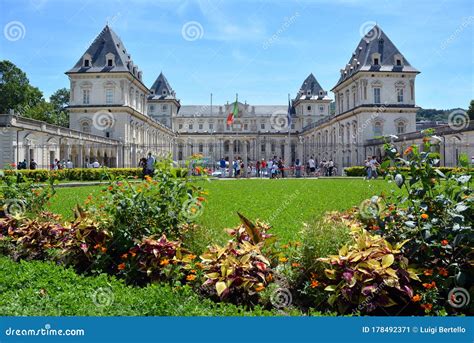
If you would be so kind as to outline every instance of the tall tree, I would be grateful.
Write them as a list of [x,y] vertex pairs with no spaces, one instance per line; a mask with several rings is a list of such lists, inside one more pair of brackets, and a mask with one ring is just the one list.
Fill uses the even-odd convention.
[[42,101],[43,94],[38,88],[31,86],[25,73],[11,62],[6,60],[0,61],[0,72],[2,75],[2,82],[0,82],[0,113],[7,113],[11,109],[18,111],[20,111],[25,108],[34,107]]
[[474,100],[471,100],[469,108],[467,112],[469,116],[470,120],[474,120]]
[[69,115],[66,108],[69,104],[70,96],[70,91],[65,88],[61,88],[51,95],[50,102],[54,109],[54,114],[53,123],[61,126],[68,127],[69,123]]

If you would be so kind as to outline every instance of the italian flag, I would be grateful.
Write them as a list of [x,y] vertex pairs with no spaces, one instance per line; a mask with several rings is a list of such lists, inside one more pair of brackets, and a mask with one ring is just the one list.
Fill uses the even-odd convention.
[[228,116],[227,119],[227,125],[231,125],[236,117],[237,117],[238,113],[238,98],[236,95],[236,99],[234,103],[233,110]]

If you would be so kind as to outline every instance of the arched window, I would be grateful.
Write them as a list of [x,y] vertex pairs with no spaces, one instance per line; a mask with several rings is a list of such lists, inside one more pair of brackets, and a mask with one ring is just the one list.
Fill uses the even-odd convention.
[[375,137],[384,135],[383,134],[383,127],[382,123],[377,121],[377,122],[374,123],[373,129],[373,133]]
[[85,133],[91,133],[91,130],[90,123],[86,121],[85,121],[81,123],[81,131]]
[[405,122],[401,121],[397,123],[397,134],[404,134],[406,131],[406,126]]

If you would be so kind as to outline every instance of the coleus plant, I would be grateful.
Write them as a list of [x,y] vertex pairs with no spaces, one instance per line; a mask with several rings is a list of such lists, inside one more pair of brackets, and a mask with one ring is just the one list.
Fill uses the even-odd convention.
[[260,223],[254,224],[239,213],[242,224],[238,228],[227,231],[233,238],[224,246],[215,245],[208,248],[206,252],[201,255],[202,267],[206,279],[201,288],[205,293],[216,296],[221,300],[237,303],[252,304],[258,301],[258,293],[264,290],[273,280],[270,260],[262,252],[272,236],[266,233],[268,227]]
[[318,260],[330,266],[324,270],[327,286],[325,290],[332,293],[327,302],[332,306],[336,306],[341,314],[349,311],[370,312],[381,307],[385,308],[401,304],[407,303],[413,295],[412,280],[420,281],[415,270],[408,267],[408,259],[401,254],[400,250],[407,241],[392,245],[379,235],[373,234],[357,225],[352,225],[351,232],[353,239],[352,244],[343,246],[339,251],[338,255],[332,255]]

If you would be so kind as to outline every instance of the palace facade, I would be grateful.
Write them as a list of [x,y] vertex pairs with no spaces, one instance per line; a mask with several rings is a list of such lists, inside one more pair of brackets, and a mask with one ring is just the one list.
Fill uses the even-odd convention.
[[[277,156],[283,158],[288,166],[296,160],[307,161],[311,156],[318,161],[333,159],[341,172],[344,167],[362,164],[368,155],[382,156],[382,146],[388,136],[402,146],[407,142],[421,142],[421,133],[416,131],[416,77],[420,72],[413,67],[379,26],[374,26],[357,44],[348,62],[340,71],[339,80],[331,90],[334,94],[334,102],[312,73],[308,75],[291,100],[282,99],[282,105],[256,105],[238,102],[238,114],[232,124],[228,125],[226,119],[235,104],[183,105],[162,72],[149,89],[143,82],[143,74],[118,36],[110,27],[106,26],[75,64],[66,74],[70,81],[69,128],[62,128],[18,116],[13,113],[0,115],[1,166],[34,158],[40,167],[47,168],[55,159],[70,160],[77,166],[84,166],[86,161],[98,160],[101,164],[113,167],[133,167],[149,152],[159,156],[172,155],[175,161],[183,161],[193,154],[200,153],[212,164],[223,157],[231,160],[238,156],[246,163]],[[458,146],[442,159],[442,164],[455,165],[459,154],[464,153],[474,156],[472,123],[458,130],[444,129],[446,147],[451,140],[450,135],[457,135]]]

